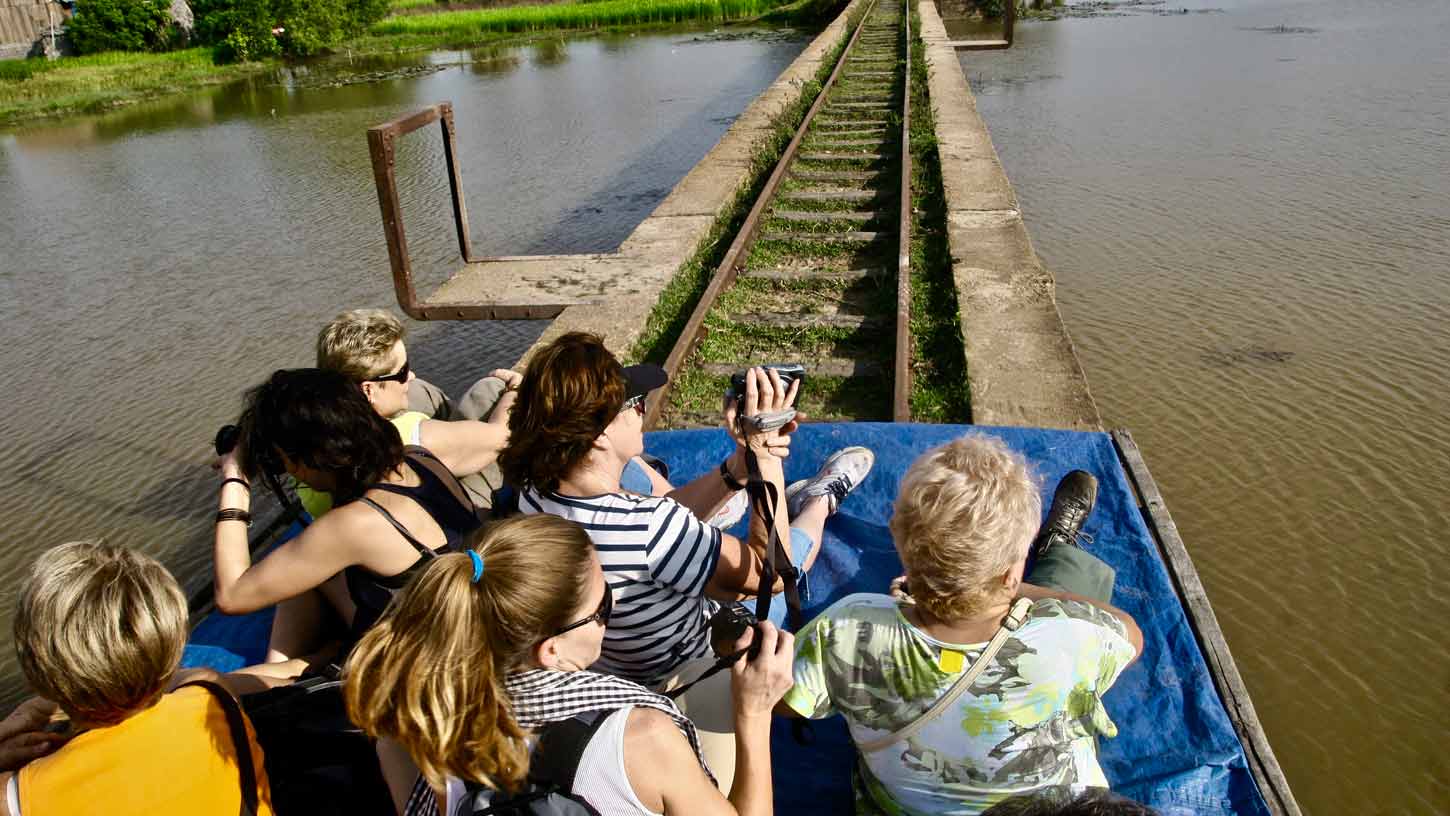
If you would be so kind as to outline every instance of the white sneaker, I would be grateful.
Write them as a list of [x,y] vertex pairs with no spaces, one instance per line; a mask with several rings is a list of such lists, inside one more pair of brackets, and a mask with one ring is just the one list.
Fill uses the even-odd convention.
[[825,496],[828,503],[828,514],[834,514],[845,497],[866,478],[874,464],[874,453],[865,447],[853,446],[837,451],[828,458],[814,477],[793,483],[787,487],[786,493],[788,512],[791,518],[798,516],[808,501],[818,496]]
[[708,520],[708,524],[719,529],[724,530],[733,526],[745,516],[749,506],[749,499],[747,490],[735,491],[731,498]]

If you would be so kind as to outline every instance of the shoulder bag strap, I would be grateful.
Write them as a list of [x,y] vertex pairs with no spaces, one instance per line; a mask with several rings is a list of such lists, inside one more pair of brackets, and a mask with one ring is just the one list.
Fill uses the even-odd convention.
[[877,739],[857,743],[858,749],[864,753],[876,752],[911,738],[930,722],[936,719],[970,687],[988,666],[1009,637],[1024,622],[1033,602],[1026,598],[1017,598],[1002,625],[970,668],[953,684],[949,690],[926,711],[910,723],[893,733]]
[[409,456],[409,463],[425,468],[442,482],[459,504],[471,512],[476,512],[476,508],[459,479],[432,452],[423,447],[417,446],[406,446],[405,451]]
[[384,517],[407,542],[425,558],[435,557],[436,553],[416,539],[407,528],[403,525],[388,511],[376,502],[365,496],[360,496],[357,500],[370,506]]
[[225,714],[237,759],[240,774],[241,798],[240,816],[256,816],[259,808],[258,785],[251,746],[247,731],[245,717],[238,702],[226,689],[211,681],[198,680],[182,684],[178,689],[193,686],[206,689],[219,704]]

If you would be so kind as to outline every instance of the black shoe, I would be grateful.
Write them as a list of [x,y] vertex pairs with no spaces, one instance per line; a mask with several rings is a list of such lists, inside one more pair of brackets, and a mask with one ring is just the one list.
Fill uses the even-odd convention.
[[1033,542],[1031,550],[1034,559],[1041,558],[1053,545],[1078,546],[1078,539],[1087,518],[1094,508],[1097,490],[1097,479],[1083,470],[1075,470],[1068,473],[1057,486],[1047,518]]

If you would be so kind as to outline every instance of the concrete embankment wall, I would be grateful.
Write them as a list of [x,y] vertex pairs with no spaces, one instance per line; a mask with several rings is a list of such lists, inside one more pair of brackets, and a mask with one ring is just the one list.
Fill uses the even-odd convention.
[[0,0],[0,59],[16,59],[26,57],[36,48],[37,41],[42,37],[52,23],[60,27],[70,16],[70,12],[51,0]]
[[929,77],[929,89],[945,193],[949,242],[967,359],[972,417],[974,424],[1101,430],[1101,419],[1073,345],[1056,305],[1054,279],[1035,254],[1014,191],[1001,165],[986,126],[978,111],[956,51],[950,45],[934,1],[919,0],[920,27]]
[[799,99],[803,85],[813,79],[830,50],[849,34],[846,27],[850,15],[863,0],[852,0],[838,17],[812,41],[781,75],[743,111],[714,147],[673,189],[669,195],[630,235],[610,257],[627,268],[628,290],[617,288],[601,302],[567,307],[519,361],[521,366],[536,349],[568,331],[588,331],[601,335],[615,355],[629,355],[660,295],[682,265],[694,256],[718,217],[725,212],[740,188],[749,181],[752,158],[771,136],[777,118]]

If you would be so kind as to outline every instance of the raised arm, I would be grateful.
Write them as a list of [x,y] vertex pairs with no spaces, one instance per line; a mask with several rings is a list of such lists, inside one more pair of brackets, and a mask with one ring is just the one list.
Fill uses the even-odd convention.
[[[295,538],[278,547],[266,558],[255,564],[251,560],[247,523],[239,520],[218,521],[215,525],[214,548],[215,601],[218,609],[227,614],[246,614],[298,595],[321,584],[336,573],[356,562],[343,542],[351,540],[357,531],[349,530],[351,514],[335,510],[316,521]],[[250,489],[237,481],[224,481],[219,494],[218,509],[250,511],[251,503]],[[224,480],[245,479],[232,452],[221,458],[221,472]]]
[[[738,546],[738,539],[723,535],[721,558],[706,590],[712,597],[725,599],[757,591],[769,540],[770,529],[761,513],[752,512],[746,548]],[[788,452],[788,427],[741,436],[736,428],[734,407],[726,409],[726,420],[737,440],[755,454],[761,477],[775,497],[775,528],[781,543],[788,551],[790,536],[788,513],[786,507],[783,461]],[[787,391],[774,370],[756,368],[748,371],[744,408],[746,417],[783,410],[794,403],[800,381],[793,383]]]
[[469,420],[446,421],[429,419],[422,422],[419,431],[419,439],[423,446],[437,457],[455,476],[464,476],[480,472],[494,462],[508,439],[507,424]]
[[1066,591],[1038,586],[1024,581],[1020,586],[1018,591],[1021,596],[1036,600],[1051,598],[1076,601],[1095,606],[1113,615],[1124,625],[1126,638],[1135,649],[1134,659],[1141,654],[1144,647],[1144,640],[1142,632],[1131,615],[1109,603]]

